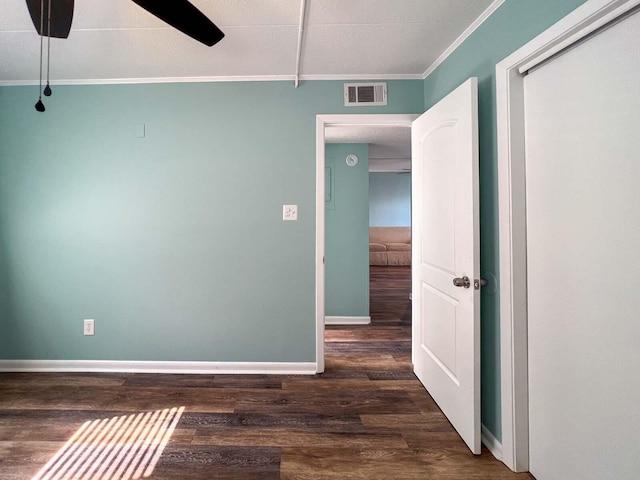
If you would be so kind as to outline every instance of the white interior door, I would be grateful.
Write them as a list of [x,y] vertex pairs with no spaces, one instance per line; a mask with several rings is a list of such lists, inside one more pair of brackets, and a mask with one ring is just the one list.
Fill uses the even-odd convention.
[[640,54],[640,13],[636,13],[530,73],[525,79],[525,92],[529,387],[529,441],[530,471],[538,480],[591,479],[640,479],[640,382],[637,370],[640,365],[640,298],[636,281],[640,276]]
[[[479,227],[477,105],[477,79],[471,78],[415,121],[412,127],[412,266],[413,361],[415,373],[472,451],[478,455],[481,451],[480,428],[480,369],[479,288],[474,285],[479,278]],[[454,279],[459,284],[468,279],[468,287],[454,285]]]

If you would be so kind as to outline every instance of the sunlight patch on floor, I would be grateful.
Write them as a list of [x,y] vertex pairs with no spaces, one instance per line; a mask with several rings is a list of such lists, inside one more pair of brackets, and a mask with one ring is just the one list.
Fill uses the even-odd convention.
[[90,421],[83,424],[70,439],[31,480],[132,480],[150,477],[183,412],[185,407],[174,408]]

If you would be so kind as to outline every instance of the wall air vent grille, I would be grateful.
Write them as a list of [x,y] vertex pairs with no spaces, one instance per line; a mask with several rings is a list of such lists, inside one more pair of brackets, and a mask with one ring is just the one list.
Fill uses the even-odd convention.
[[344,83],[344,92],[345,106],[376,106],[387,105],[387,85],[384,81],[377,83]]

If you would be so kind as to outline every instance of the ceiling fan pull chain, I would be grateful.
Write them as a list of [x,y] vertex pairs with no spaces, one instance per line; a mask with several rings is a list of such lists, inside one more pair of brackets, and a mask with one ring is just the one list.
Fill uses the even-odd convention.
[[51,6],[52,0],[48,0],[48,18],[47,35],[48,39],[47,62],[47,77],[46,86],[43,92],[45,96],[51,96],[52,92],[49,81],[50,75],[50,57],[51,35]]
[[46,110],[41,98],[42,96],[42,71],[43,49],[43,39],[42,32],[43,34],[44,12],[44,0],[41,0],[40,21],[40,30],[41,34],[40,45],[40,64],[39,87],[39,100],[35,105],[35,109],[39,112],[43,112]]

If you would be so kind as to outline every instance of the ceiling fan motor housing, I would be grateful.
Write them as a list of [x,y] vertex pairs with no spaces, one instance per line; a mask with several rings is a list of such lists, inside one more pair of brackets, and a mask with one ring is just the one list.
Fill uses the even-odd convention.
[[[38,34],[44,36],[48,36],[56,38],[68,38],[73,18],[74,10],[74,0],[25,0],[33,23]],[[49,24],[49,5],[51,5],[51,16]],[[41,6],[43,9],[41,18]],[[47,30],[50,24],[50,31]]]

